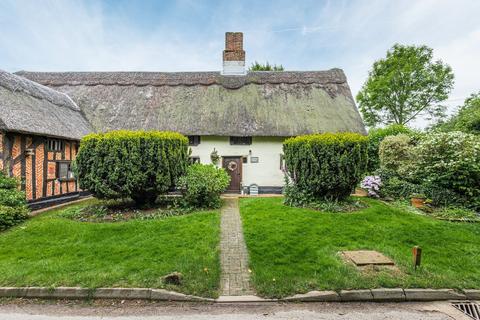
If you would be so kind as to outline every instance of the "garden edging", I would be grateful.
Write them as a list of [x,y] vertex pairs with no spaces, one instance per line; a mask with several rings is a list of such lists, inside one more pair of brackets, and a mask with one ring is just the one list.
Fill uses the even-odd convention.
[[268,302],[383,302],[422,301],[459,300],[480,300],[480,290],[466,289],[460,292],[453,289],[416,289],[388,288],[353,290],[329,291],[312,291],[302,294],[297,294],[289,297],[278,299],[266,299],[254,296],[222,296],[217,299],[199,297],[162,289],[142,288],[102,288],[92,289],[77,287],[0,287],[0,298],[33,298],[56,299],[136,299],[160,301],[206,302],[225,303],[238,303],[253,302],[257,303]]
[[49,298],[72,299],[139,299],[165,301],[182,301],[213,302],[214,299],[199,297],[162,289],[140,288],[102,288],[92,289],[77,287],[58,287],[54,288],[48,287],[0,287],[0,298]]

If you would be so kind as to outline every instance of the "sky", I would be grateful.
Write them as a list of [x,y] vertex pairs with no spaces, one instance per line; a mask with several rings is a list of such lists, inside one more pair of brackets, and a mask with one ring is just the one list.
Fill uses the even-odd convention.
[[[38,71],[208,71],[221,69],[225,31],[240,31],[244,33],[244,46],[248,66],[254,61],[282,64],[288,70],[322,70],[341,67],[346,74],[354,97],[365,81],[374,61],[384,57],[387,50],[396,43],[412,45],[426,44],[433,49],[435,57],[450,65],[455,73],[455,87],[446,103],[451,111],[472,93],[480,90],[480,0],[326,0],[322,1],[282,0],[226,0],[220,1],[184,0],[178,1],[104,0],[71,1],[67,0],[0,0],[0,69],[12,72],[21,70]],[[415,126],[426,126],[427,121],[419,120]]]

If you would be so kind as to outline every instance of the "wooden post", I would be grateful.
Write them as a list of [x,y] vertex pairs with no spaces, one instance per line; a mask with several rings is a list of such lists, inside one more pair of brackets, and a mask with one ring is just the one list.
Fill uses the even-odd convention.
[[421,261],[421,257],[422,251],[421,247],[417,246],[414,246],[412,250],[413,258],[413,262],[415,270],[416,270],[419,265],[420,267]]

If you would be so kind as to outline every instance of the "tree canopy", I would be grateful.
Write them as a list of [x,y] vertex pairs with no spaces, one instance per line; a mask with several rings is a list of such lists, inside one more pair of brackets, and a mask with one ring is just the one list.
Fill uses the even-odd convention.
[[453,116],[447,120],[439,123],[433,127],[440,131],[459,131],[476,134],[480,134],[480,91],[473,94],[465,100],[464,104],[460,107],[458,113]]
[[284,67],[282,65],[278,65],[278,67],[276,64],[270,65],[268,61],[264,64],[258,63],[260,62],[255,61],[249,68],[249,71],[284,71]]
[[444,114],[445,107],[439,104],[447,98],[454,85],[454,77],[451,67],[439,60],[433,62],[433,50],[426,46],[408,46],[396,44],[387,52],[386,57],[375,62],[367,80],[356,97],[361,112],[367,125],[374,126],[381,124],[406,124],[422,114],[431,117],[437,117]]

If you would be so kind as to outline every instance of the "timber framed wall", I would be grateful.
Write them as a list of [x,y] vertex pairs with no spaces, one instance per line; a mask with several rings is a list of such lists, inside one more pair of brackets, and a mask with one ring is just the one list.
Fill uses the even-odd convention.
[[60,163],[70,163],[76,156],[79,143],[78,141],[58,139],[53,140],[61,142],[62,147],[57,150],[53,151],[48,148],[50,138],[40,136],[8,132],[0,132],[0,168],[10,176],[21,178],[21,189],[25,191],[27,200],[31,202],[33,201],[75,193],[79,191],[76,179],[72,178],[63,179],[59,179],[59,168]]

